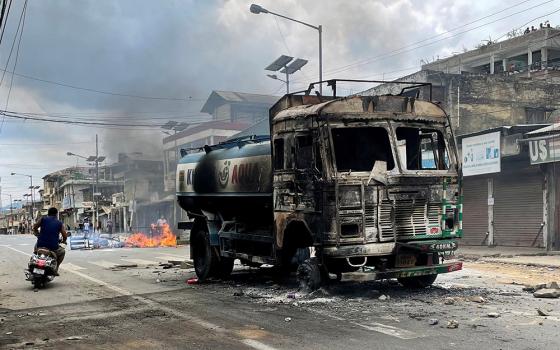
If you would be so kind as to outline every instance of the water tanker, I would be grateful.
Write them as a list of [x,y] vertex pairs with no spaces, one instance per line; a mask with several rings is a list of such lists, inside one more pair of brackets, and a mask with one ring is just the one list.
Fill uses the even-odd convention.
[[[202,282],[210,277],[226,278],[231,272],[235,258],[247,265],[273,264],[286,273],[295,270],[302,288],[315,289],[332,277],[363,270],[371,272],[376,279],[396,278],[407,287],[424,287],[432,284],[438,274],[462,269],[461,262],[446,262],[443,258],[453,253],[462,234],[462,194],[457,150],[448,116],[439,105],[413,97],[400,95],[336,97],[336,81],[329,81],[334,90],[331,97],[294,94],[284,96],[270,110],[270,136],[253,136],[235,139],[216,145],[208,145],[196,150],[184,150],[177,168],[177,200],[192,221],[179,224],[191,230],[191,254],[198,277]],[[427,83],[405,83],[416,88],[432,88]]]

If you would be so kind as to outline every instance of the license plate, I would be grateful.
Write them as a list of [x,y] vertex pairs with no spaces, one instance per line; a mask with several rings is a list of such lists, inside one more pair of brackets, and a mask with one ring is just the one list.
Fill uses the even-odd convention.
[[33,272],[34,274],[38,274],[42,275],[45,274],[45,270],[36,268],[34,268]]
[[413,255],[398,255],[396,259],[396,262],[395,266],[398,267],[414,267],[416,263],[416,257]]

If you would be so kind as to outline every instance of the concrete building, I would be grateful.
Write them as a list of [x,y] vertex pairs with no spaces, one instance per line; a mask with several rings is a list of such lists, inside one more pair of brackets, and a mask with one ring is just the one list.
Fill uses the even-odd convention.
[[458,74],[465,72],[488,74],[514,74],[525,73],[524,75],[546,80],[551,75],[557,79],[560,66],[560,30],[553,28],[545,27],[540,29],[503,41],[481,45],[478,49],[469,51],[464,53],[423,65],[421,70],[427,70]]
[[[560,228],[553,220],[560,207],[560,203],[552,198],[560,198],[560,186],[552,186],[557,180],[550,165],[531,164],[530,159],[530,150],[527,142],[532,132],[558,121],[560,106],[560,29],[544,28],[503,41],[481,46],[474,50],[423,65],[419,72],[395,80],[427,82],[433,86],[405,91],[408,96],[432,100],[440,104],[448,113],[455,130],[463,163],[464,217],[463,225],[464,233],[463,244],[538,247],[560,250],[558,235]],[[372,95],[401,93],[406,84],[385,83],[366,91]],[[477,158],[473,153],[479,152],[478,158],[483,160],[481,164],[471,167],[467,163]],[[483,165],[484,161],[495,162],[498,166],[490,170]],[[475,144],[489,146],[476,150]],[[494,152],[488,152],[491,144],[495,144]]]
[[163,178],[163,161],[145,155],[141,153],[133,153],[129,154],[119,153],[117,162],[109,166],[114,179],[123,184],[122,190],[111,193],[111,203],[109,216],[113,223],[115,232],[126,231],[140,231],[147,232],[151,223],[155,223],[160,216],[165,216],[170,210],[161,203],[166,203],[165,198]]

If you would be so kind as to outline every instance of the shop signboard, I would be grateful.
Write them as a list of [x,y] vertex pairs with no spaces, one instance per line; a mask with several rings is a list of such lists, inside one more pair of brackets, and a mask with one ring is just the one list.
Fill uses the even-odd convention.
[[463,165],[462,167],[464,176],[470,176],[491,173],[496,173],[501,171],[500,144],[500,131],[491,133],[464,138],[462,140],[462,157]]
[[532,140],[529,141],[529,146],[530,164],[539,164],[560,161],[560,137],[547,138]]

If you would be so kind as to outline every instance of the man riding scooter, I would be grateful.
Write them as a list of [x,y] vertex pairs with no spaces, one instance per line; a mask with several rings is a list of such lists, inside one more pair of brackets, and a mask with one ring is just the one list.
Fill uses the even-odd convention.
[[[65,247],[67,239],[67,233],[63,223],[57,219],[58,210],[53,207],[48,209],[47,216],[41,218],[34,224],[33,229],[34,234],[38,237],[34,252],[37,252],[37,248],[45,248],[55,253],[57,260],[57,270],[54,274],[58,275],[58,269],[64,258],[65,254]],[[59,234],[61,234],[63,238],[61,243],[64,245],[59,245]]]

